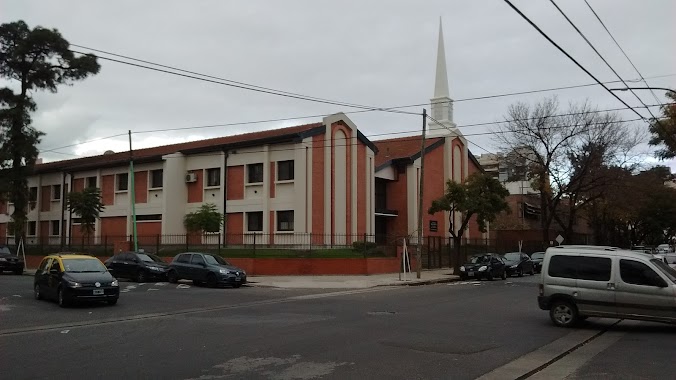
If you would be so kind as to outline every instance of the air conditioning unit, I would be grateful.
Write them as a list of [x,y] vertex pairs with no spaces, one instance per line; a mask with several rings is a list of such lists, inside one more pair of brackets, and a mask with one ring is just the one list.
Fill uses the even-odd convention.
[[197,181],[197,175],[193,172],[188,172],[185,177],[185,182],[188,183],[192,183]]

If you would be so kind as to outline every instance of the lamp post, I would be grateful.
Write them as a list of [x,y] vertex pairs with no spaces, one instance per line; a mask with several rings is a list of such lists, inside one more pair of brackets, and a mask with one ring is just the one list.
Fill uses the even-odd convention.
[[626,88],[622,88],[610,89],[610,91],[618,91],[639,90],[661,90],[673,93],[676,95],[676,91],[673,90],[668,88],[662,87],[628,87]]

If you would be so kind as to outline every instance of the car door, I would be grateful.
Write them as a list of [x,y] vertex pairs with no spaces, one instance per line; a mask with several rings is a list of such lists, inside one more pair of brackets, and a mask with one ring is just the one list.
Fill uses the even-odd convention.
[[203,256],[199,254],[193,254],[192,256],[190,268],[191,274],[191,279],[199,281],[205,281],[208,271],[206,267],[206,262]]
[[45,296],[56,299],[57,293],[57,289],[61,282],[61,278],[63,273],[62,267],[59,260],[55,258],[52,260],[51,264],[47,273],[47,283],[45,289],[46,289]]
[[172,266],[176,271],[180,278],[189,278],[190,274],[190,260],[192,255],[189,253],[183,253],[185,254],[180,254],[172,264]]
[[615,305],[616,300],[615,281],[615,272],[612,268],[616,259],[608,256],[585,255],[573,257],[574,265],[576,272],[576,289],[573,295],[580,313],[586,315],[595,315],[599,316],[612,317],[616,316],[617,312]]
[[118,254],[114,256],[111,259],[110,263],[108,265],[109,269],[111,272],[111,274],[117,278],[122,278],[124,277],[123,272],[122,265],[121,265],[124,254]]
[[616,282],[616,296],[618,313],[622,316],[652,319],[676,321],[676,298],[674,294],[674,288],[660,275],[646,263],[632,259],[618,259],[619,278]]
[[523,253],[521,255],[521,260],[524,264],[523,265],[523,269],[525,273],[530,273],[534,272],[533,263],[531,259],[527,254]]
[[491,264],[491,269],[494,276],[501,276],[504,270],[504,265],[502,261],[498,258],[494,257],[492,257],[490,262]]
[[43,259],[39,267],[36,271],[36,282],[40,287],[40,293],[44,295],[48,295],[47,286],[49,271],[53,259],[48,257],[48,258]]

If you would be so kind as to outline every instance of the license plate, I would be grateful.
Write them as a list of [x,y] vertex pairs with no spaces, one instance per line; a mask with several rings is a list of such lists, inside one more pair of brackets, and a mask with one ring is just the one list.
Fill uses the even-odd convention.
[[241,281],[241,278],[237,277],[236,276],[235,281]]
[[94,289],[93,291],[93,295],[102,295],[104,294],[104,290],[102,289]]
[[468,271],[468,276],[472,277],[473,275],[474,277],[474,272],[470,271],[469,273]]

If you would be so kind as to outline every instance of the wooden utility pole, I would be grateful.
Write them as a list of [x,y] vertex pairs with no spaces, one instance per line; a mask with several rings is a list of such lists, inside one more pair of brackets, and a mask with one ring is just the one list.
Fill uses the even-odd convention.
[[423,202],[424,172],[426,133],[426,124],[427,116],[426,109],[423,109],[422,139],[421,140],[421,153],[420,157],[421,161],[420,170],[419,186],[418,213],[417,245],[416,258],[416,264],[417,278],[421,279],[422,260],[423,238]]
[[135,196],[135,178],[133,162],[132,137],[131,129],[129,132],[129,155],[130,169],[129,167],[130,175],[130,185],[131,189],[129,189],[130,199],[131,203],[132,217],[133,245],[134,252],[138,251],[138,246],[137,225],[136,221]]

